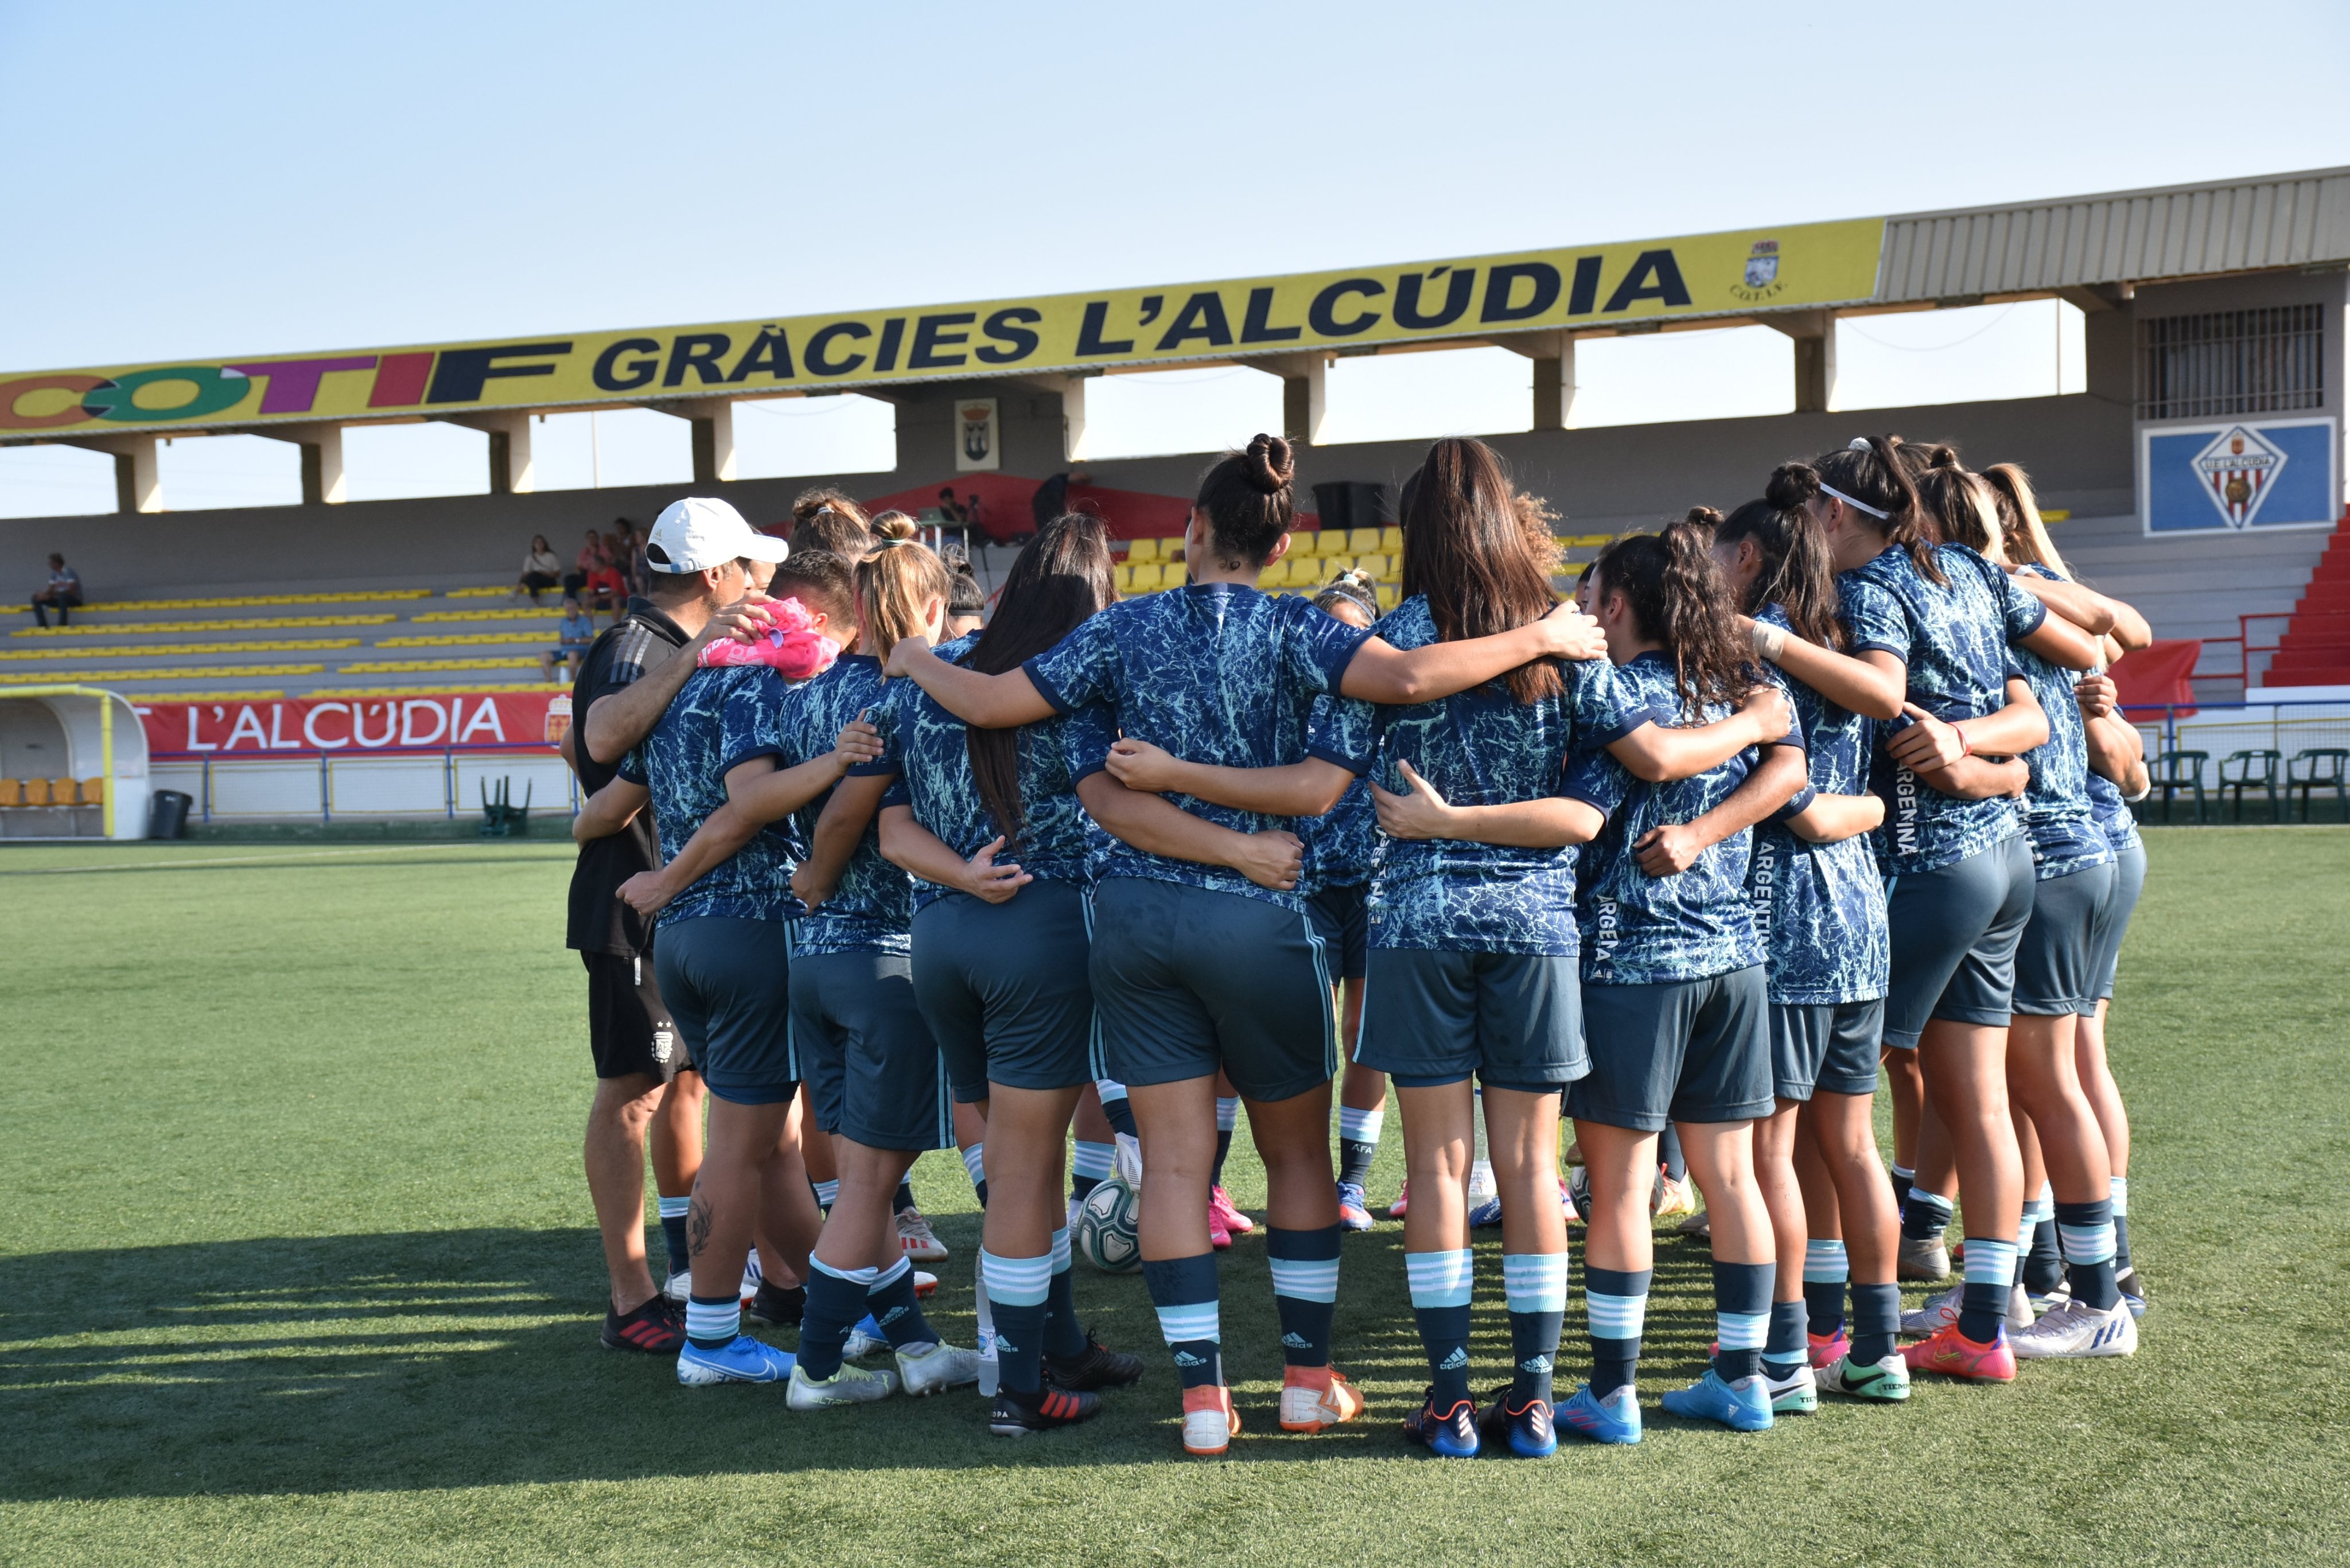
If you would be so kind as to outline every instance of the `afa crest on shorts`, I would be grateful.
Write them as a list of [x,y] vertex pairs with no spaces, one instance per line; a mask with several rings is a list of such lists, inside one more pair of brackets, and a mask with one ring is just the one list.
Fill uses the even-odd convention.
[[2139,492],[2146,533],[2233,532],[2331,525],[2336,514],[2337,423],[2330,419],[2300,419],[2186,425],[2140,426]]

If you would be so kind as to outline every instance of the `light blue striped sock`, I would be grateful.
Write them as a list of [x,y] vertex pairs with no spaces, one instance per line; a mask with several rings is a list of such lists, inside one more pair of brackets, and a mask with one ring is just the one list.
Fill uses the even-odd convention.
[[975,1143],[961,1151],[961,1157],[968,1176],[976,1189],[986,1180],[983,1158],[984,1143]]

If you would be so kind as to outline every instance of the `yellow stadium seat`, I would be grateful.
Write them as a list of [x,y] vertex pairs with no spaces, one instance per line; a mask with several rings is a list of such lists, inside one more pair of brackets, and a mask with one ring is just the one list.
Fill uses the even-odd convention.
[[1382,612],[1391,611],[1397,607],[1400,598],[1399,590],[1394,586],[1381,584],[1377,588],[1377,601]]
[[1269,564],[1262,569],[1256,581],[1256,587],[1261,590],[1271,591],[1288,585],[1289,576],[1288,563],[1284,560]]
[[1387,580],[1391,575],[1391,558],[1384,554],[1374,553],[1357,556],[1354,561],[1355,567],[1368,574],[1377,581]]
[[1359,555],[1377,552],[1381,548],[1378,528],[1355,528],[1347,534],[1347,551],[1352,555]]
[[0,778],[0,808],[17,806],[23,804],[25,794],[25,781],[9,778]]
[[1164,565],[1161,587],[1169,589],[1180,588],[1189,582],[1188,567],[1185,563],[1179,561],[1170,561]]
[[1158,538],[1134,539],[1130,542],[1127,561],[1131,566],[1160,560],[1160,542]]
[[84,805],[99,805],[104,804],[106,785],[106,780],[101,777],[94,777],[78,782],[78,802]]
[[51,794],[51,782],[47,779],[34,778],[22,781],[23,791],[21,804],[29,806],[44,806],[50,804]]
[[1156,591],[1161,587],[1165,568],[1162,563],[1149,562],[1129,568],[1129,582],[1127,591],[1136,594],[1146,594]]
[[1348,535],[1344,529],[1326,528],[1317,531],[1310,536],[1311,553],[1315,558],[1326,559],[1345,554]]

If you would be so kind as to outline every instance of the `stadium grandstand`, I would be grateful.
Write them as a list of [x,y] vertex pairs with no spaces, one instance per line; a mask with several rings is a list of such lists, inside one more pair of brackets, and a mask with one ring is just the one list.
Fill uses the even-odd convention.
[[[535,533],[566,545],[618,515],[643,523],[684,492],[723,495],[755,523],[775,524],[806,486],[827,483],[953,532],[932,501],[942,483],[983,498],[972,551],[992,587],[1044,502],[1099,514],[1122,543],[1121,589],[1141,594],[1181,584],[1180,532],[1202,453],[1095,460],[1086,452],[1086,386],[1099,374],[1230,364],[1280,377],[1313,529],[1263,585],[1295,591],[1357,566],[1395,602],[1400,556],[1391,487],[1420,457],[1414,441],[1324,442],[1326,375],[1336,358],[1498,344],[1534,362],[1530,428],[1491,437],[1526,488],[1551,500],[1567,574],[1608,540],[1700,504],[1735,505],[1774,463],[1873,430],[1952,442],[1974,460],[2018,462],[2032,473],[2060,546],[2081,576],[2144,609],[2159,640],[2121,667],[2125,694],[2161,732],[2151,751],[2324,750],[2350,711],[2350,552],[2339,546],[2350,270],[2350,168],[2031,202],[1167,288],[532,339],[0,375],[0,445],[60,441],[112,454],[120,507],[114,515],[0,519],[0,556],[29,588],[47,553],[62,549],[91,587],[68,626],[38,627],[21,601],[0,622],[0,735],[41,728],[8,691],[68,684],[119,691],[146,718],[155,784],[193,794],[199,815],[461,815],[493,775],[551,805],[569,786],[550,750],[568,711],[539,671],[559,614],[511,597],[514,562]],[[1848,317],[2054,296],[2085,313],[2086,389],[2072,395],[1863,410],[1836,407],[1836,322]],[[1762,323],[1794,340],[1794,411],[1766,417],[1586,429],[1572,425],[1577,340]],[[888,473],[735,478],[733,401],[847,392],[895,405],[899,466]],[[532,485],[533,413],[652,408],[691,423],[691,483],[542,493]],[[432,420],[484,432],[488,494],[344,503],[341,431],[362,423]],[[258,433],[302,447],[304,504],[172,515],[156,475],[159,440]],[[16,741],[0,759],[0,836],[29,801]],[[2212,739],[2182,741],[2181,721],[2247,702]],[[390,769],[370,783],[348,765],[364,755]]]

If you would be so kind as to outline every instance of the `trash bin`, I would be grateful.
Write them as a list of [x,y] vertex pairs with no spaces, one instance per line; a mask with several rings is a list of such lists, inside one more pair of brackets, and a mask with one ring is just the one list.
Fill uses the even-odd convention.
[[1348,529],[1378,527],[1395,520],[1389,514],[1386,487],[1378,483],[1337,481],[1321,483],[1313,486],[1315,507],[1323,529]]
[[187,793],[171,790],[160,790],[153,794],[148,836],[151,839],[180,839],[185,836],[188,816],[194,801]]

